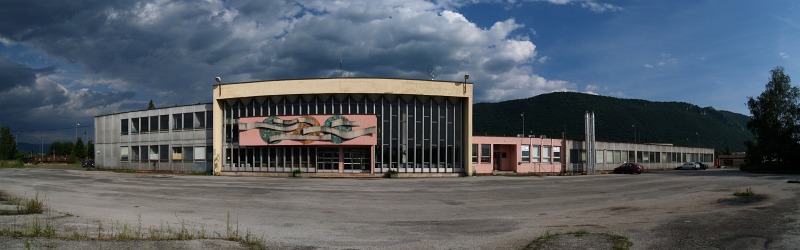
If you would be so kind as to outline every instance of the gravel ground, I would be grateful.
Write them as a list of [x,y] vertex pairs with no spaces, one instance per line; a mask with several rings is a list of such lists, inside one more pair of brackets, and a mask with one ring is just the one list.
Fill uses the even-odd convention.
[[[59,168],[25,168],[21,169],[0,169],[0,190],[17,197],[31,197],[38,192],[47,201],[48,209],[44,215],[0,216],[0,228],[24,228],[37,218],[49,221],[65,239],[74,234],[95,235],[101,223],[106,238],[111,238],[126,225],[131,230],[141,224],[144,232],[167,226],[173,230],[184,228],[197,234],[203,229],[207,236],[224,236],[228,226],[238,227],[242,235],[247,231],[273,249],[519,249],[545,233],[565,233],[584,230],[590,234],[585,238],[558,237],[549,243],[560,249],[585,249],[592,246],[607,250],[602,234],[626,236],[633,244],[633,249],[796,249],[800,244],[800,184],[785,183],[799,176],[755,175],[732,170],[673,171],[628,175],[390,179],[312,179],[128,174]],[[120,248],[234,249],[244,247],[240,243],[218,240],[169,241],[79,241],[37,238],[6,238],[0,238],[0,249],[24,249],[26,241],[37,248],[75,249]],[[732,193],[750,187],[761,196],[749,202],[738,200]]]

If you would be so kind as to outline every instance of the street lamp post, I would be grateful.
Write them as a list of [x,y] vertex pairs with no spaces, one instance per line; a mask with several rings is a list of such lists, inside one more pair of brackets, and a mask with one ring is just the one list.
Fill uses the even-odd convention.
[[521,133],[523,137],[525,136],[524,132],[525,128],[525,124],[524,113],[525,112],[521,113],[522,123],[522,133]]
[[635,124],[633,125],[632,126],[634,130],[634,143],[638,143],[637,136],[637,132]]
[[40,148],[41,146],[40,151],[41,149],[40,154],[43,159],[43,136],[40,136],[41,143],[40,146]]
[[80,125],[79,121],[77,124],[76,122],[75,133],[75,139],[76,141],[78,137],[77,133],[78,127]]

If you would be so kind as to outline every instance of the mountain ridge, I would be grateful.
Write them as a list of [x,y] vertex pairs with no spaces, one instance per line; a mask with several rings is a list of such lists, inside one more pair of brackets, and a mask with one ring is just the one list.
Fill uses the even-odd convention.
[[749,116],[722,110],[717,110],[712,107],[702,107],[684,102],[657,102],[638,99],[627,99],[573,92],[553,92],[522,99],[510,100],[494,103],[477,103],[473,105],[473,135],[514,136],[522,132],[522,119],[524,119],[526,135],[543,135],[553,138],[565,138],[575,140],[584,140],[584,115],[586,111],[595,111],[596,140],[603,141],[653,143],[664,143],[685,146],[714,148],[718,150],[745,151],[744,142],[754,137],[746,126]]

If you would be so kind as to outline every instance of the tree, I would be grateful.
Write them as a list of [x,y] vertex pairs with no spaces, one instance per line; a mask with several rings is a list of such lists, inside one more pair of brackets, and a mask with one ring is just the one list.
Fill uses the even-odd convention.
[[748,163],[752,165],[764,165],[787,166],[793,163],[800,163],[800,146],[798,142],[800,138],[800,105],[799,101],[800,95],[800,89],[791,85],[789,76],[785,74],[783,67],[777,67],[772,70],[770,79],[761,95],[755,98],[749,96],[747,104],[753,116],[746,126],[756,135],[754,140],[746,143]]
[[87,143],[86,157],[94,159],[95,158],[94,155],[95,150],[94,148],[94,144],[92,140],[89,140]]
[[12,160],[17,158],[17,148],[15,139],[13,135],[12,135],[8,126],[0,127],[0,160]]
[[156,105],[155,107],[153,100],[150,100],[148,106],[148,108],[146,109],[151,110],[156,109]]
[[70,155],[73,157],[75,157],[77,159],[82,159],[85,155],[85,151],[84,144],[81,138],[79,137],[76,142]]

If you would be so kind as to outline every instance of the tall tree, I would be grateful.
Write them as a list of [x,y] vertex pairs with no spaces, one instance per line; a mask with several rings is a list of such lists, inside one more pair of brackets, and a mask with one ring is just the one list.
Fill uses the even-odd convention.
[[84,144],[81,138],[79,137],[76,142],[71,153],[71,156],[80,159],[84,158],[85,154],[85,151]]
[[747,143],[747,158],[750,164],[759,165],[766,163],[784,166],[794,163],[800,163],[800,146],[797,142],[800,138],[800,127],[798,123],[800,119],[800,89],[790,84],[790,77],[785,74],[783,67],[777,67],[772,70],[770,79],[761,95],[755,98],[749,96],[747,104],[753,116],[747,125],[755,136],[754,140]]
[[148,106],[148,108],[146,109],[151,110],[156,109],[156,105],[155,107],[153,100],[150,100]]
[[15,139],[13,135],[12,135],[8,126],[0,127],[0,160],[11,160],[16,159],[17,155],[17,148]]
[[95,154],[94,144],[92,140],[89,140],[87,143],[86,157],[94,159],[95,158],[94,154]]

